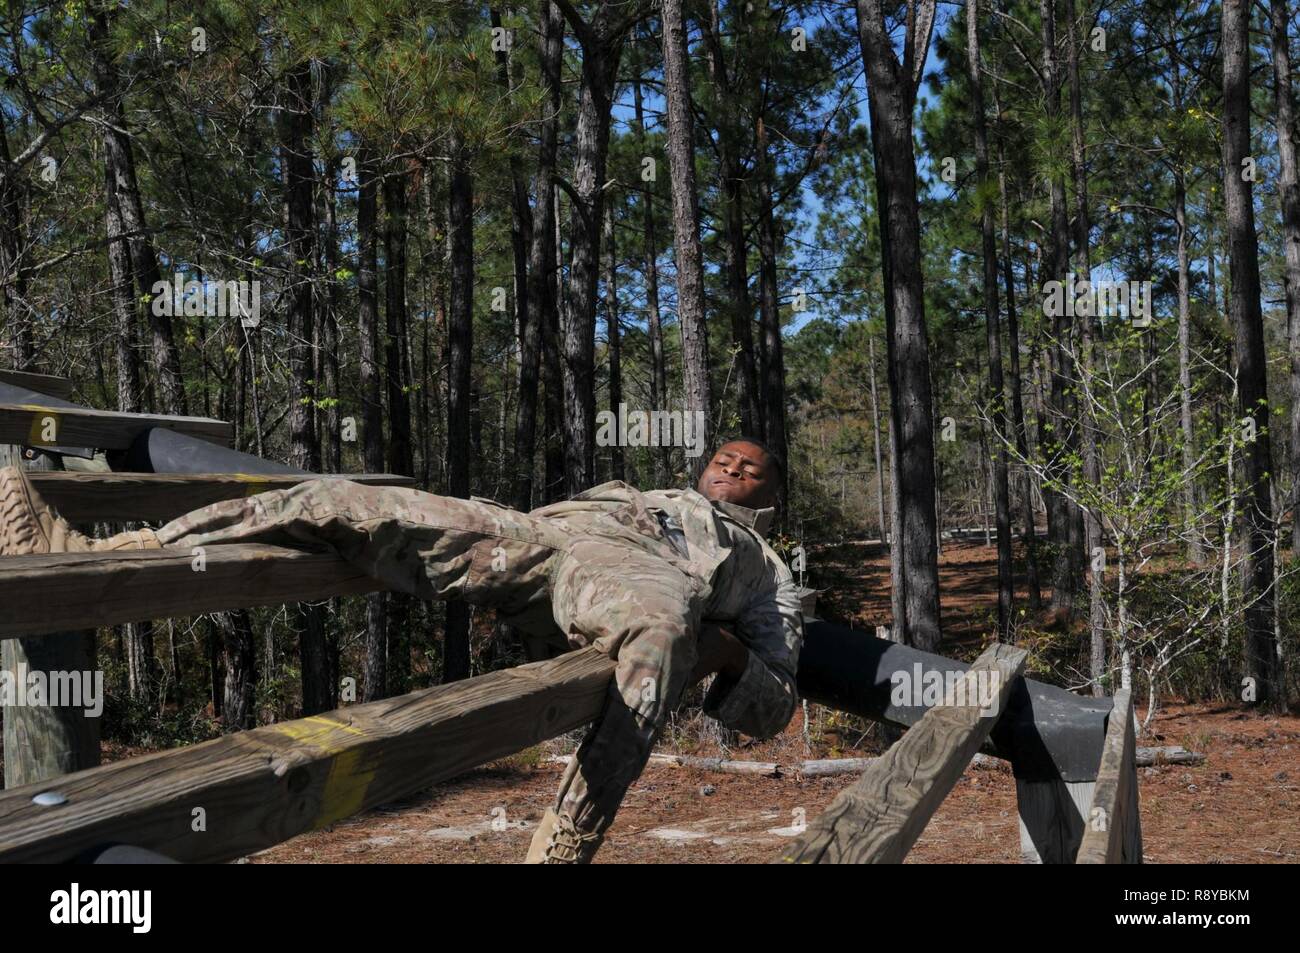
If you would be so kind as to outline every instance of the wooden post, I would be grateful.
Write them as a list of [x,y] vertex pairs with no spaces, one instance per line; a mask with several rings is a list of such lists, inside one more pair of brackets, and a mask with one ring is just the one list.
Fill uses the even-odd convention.
[[[901,863],[946,795],[951,790],[1004,711],[1014,682],[1021,676],[1027,652],[999,642],[989,647],[955,687],[962,696],[931,708],[904,737],[870,765],[858,781],[841,793],[798,839],[783,849],[776,862],[799,863]],[[986,686],[994,689],[992,700],[978,690]]]
[[1135,732],[1130,690],[1116,692],[1114,708],[1109,723],[1094,793],[1087,816],[1082,841],[1076,860],[1080,864],[1115,863],[1138,864],[1142,862],[1142,847],[1135,756]]
[[1096,781],[1032,780],[1017,778],[1016,783],[1020,827],[1021,859],[1023,863],[1073,863],[1083,836],[1084,818],[1093,796]]
[[[39,701],[27,696],[27,675],[37,673],[45,679],[47,692],[53,685],[52,673],[70,673],[84,687],[83,673],[90,673],[92,688],[97,671],[95,630],[65,631],[36,638],[8,638],[0,642],[0,671],[4,672],[9,689],[3,725],[4,783],[6,788],[26,785],[99,765],[101,718],[88,716],[87,707],[55,706],[47,704],[11,704],[20,701]],[[49,468],[48,457],[26,462],[19,446],[0,445],[0,466],[29,466],[34,469]],[[102,704],[103,682],[100,674],[98,687]],[[60,680],[60,684],[71,685],[71,680]],[[13,604],[6,598],[6,609]],[[25,598],[15,592],[14,598]]]

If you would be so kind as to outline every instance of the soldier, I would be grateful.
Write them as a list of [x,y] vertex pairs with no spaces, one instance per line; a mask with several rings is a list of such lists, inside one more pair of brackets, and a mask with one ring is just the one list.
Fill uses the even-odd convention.
[[[644,769],[659,731],[689,684],[716,671],[703,708],[728,728],[768,739],[785,728],[797,704],[795,673],[803,633],[799,594],[790,571],[765,541],[775,510],[782,462],[759,441],[743,437],[720,445],[693,490],[640,491],[618,480],[524,515],[487,500],[448,498],[406,488],[374,487],[337,480],[317,480],[199,509],[161,527],[95,541],[74,531],[45,504],[19,469],[0,470],[0,554],[201,546],[229,543],[260,543],[334,551],[389,588],[427,599],[457,598],[497,610],[503,621],[572,649],[595,645],[617,663],[604,711],[586,735],[562,780],[555,807],[547,810],[529,848],[526,863],[585,863],[591,860],[629,787]],[[727,623],[732,632],[704,621]]]

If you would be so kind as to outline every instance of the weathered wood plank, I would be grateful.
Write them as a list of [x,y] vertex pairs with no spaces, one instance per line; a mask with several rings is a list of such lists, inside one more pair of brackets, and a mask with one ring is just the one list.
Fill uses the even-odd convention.
[[285,488],[310,479],[336,479],[372,485],[414,486],[414,478],[389,474],[311,475],[226,473],[222,474],[92,473],[51,472],[32,474],[32,483],[41,495],[65,518],[73,522],[166,521],[215,502],[254,495],[269,490]]
[[243,544],[204,547],[201,554],[178,548],[106,553],[68,553],[0,558],[0,637],[35,635],[167,617],[185,617],[218,610],[312,600],[377,591],[382,586],[333,553],[317,553],[272,546]]
[[[1001,716],[1015,681],[1022,675],[1026,651],[997,643],[986,650],[972,668],[962,676],[962,695],[945,697],[945,704],[931,708],[885,755],[873,762],[855,783],[837,796],[827,810],[810,824],[807,831],[783,849],[775,862],[798,863],[900,863]],[[982,687],[984,700],[994,702],[985,710],[979,706]]]
[[1142,863],[1142,849],[1135,758],[1136,747],[1131,696],[1129,689],[1116,692],[1093,796],[1076,862],[1082,864]]
[[1084,820],[1094,793],[1095,781],[1068,781],[1061,779],[1029,779],[1016,777],[1021,862],[1032,864],[1072,864],[1083,836]]
[[70,399],[74,389],[73,383],[70,379],[46,374],[0,369],[0,383],[5,383],[65,400]]
[[[534,663],[394,698],[239,733],[189,747],[144,756],[61,777],[52,783],[0,791],[0,862],[62,862],[109,841],[157,851],[180,862],[228,861],[423,789],[473,767],[516,752],[594,720],[604,706],[614,663],[591,647],[547,662]],[[34,796],[55,793],[64,800],[55,806],[37,805]]]
[[30,446],[77,446],[113,450],[127,449],[139,434],[153,428],[169,429],[224,446],[231,444],[233,432],[232,424],[210,418],[136,414],[94,410],[89,408],[0,403],[0,442]]

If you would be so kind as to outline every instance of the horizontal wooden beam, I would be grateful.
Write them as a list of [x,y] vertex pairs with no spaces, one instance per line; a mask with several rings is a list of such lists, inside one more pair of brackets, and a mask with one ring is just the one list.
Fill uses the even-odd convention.
[[1142,848],[1135,757],[1136,747],[1131,696],[1129,689],[1116,692],[1090,809],[1085,819],[1083,837],[1075,861],[1082,864],[1142,863]]
[[1027,652],[1002,643],[991,645],[953,687],[953,695],[945,698],[945,704],[933,707],[850,787],[840,793],[802,835],[784,847],[775,862],[794,863],[901,863],[934,814],[1005,710],[1013,685],[1022,674]]
[[65,400],[70,399],[75,385],[70,379],[47,374],[0,369],[0,383],[5,383]]
[[73,522],[155,521],[164,522],[215,502],[254,495],[265,491],[290,487],[311,479],[345,480],[369,485],[414,486],[416,481],[410,477],[388,474],[313,475],[224,473],[220,474],[168,474],[115,472],[95,473],[44,471],[28,474],[35,488],[63,517]]
[[0,793],[0,862],[64,862],[110,842],[128,844],[186,862],[222,862],[267,848],[306,831],[320,829],[363,810],[407,796],[478,765],[511,754],[594,720],[602,711],[614,665],[599,649],[587,648],[550,661],[534,663],[377,702],[351,706],[325,714],[232,734],[209,742],[135,758]]
[[181,548],[103,553],[72,553],[0,557],[0,637],[30,636],[168,617],[185,617],[212,611],[313,600],[375,591],[383,587],[336,555],[254,544],[205,546],[200,554]]
[[52,406],[30,403],[0,403],[0,444],[12,444],[36,447],[49,446],[89,447],[107,450],[125,450],[143,432],[156,428],[171,430],[228,447],[232,440],[233,429],[230,423],[208,418],[122,413],[67,406]]

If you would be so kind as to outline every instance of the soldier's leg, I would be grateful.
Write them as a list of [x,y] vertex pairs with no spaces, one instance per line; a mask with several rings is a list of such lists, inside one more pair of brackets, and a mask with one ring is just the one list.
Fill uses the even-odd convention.
[[178,518],[157,530],[158,541],[166,546],[188,547],[235,543],[257,543],[332,550],[386,586],[425,599],[463,598],[469,602],[517,612],[546,599],[549,564],[571,539],[555,526],[509,509],[475,501],[440,496],[406,488],[378,487],[336,480],[316,480],[238,500],[222,501]]
[[697,658],[697,636],[702,606],[699,583],[666,561],[615,543],[584,539],[573,544],[558,570],[552,593],[554,617],[573,645],[589,642],[608,652],[618,664],[601,719],[590,729],[565,774],[557,800],[557,811],[568,814],[582,834],[600,836],[610,826],[624,795],[648,762],[656,737],[685,688]]

